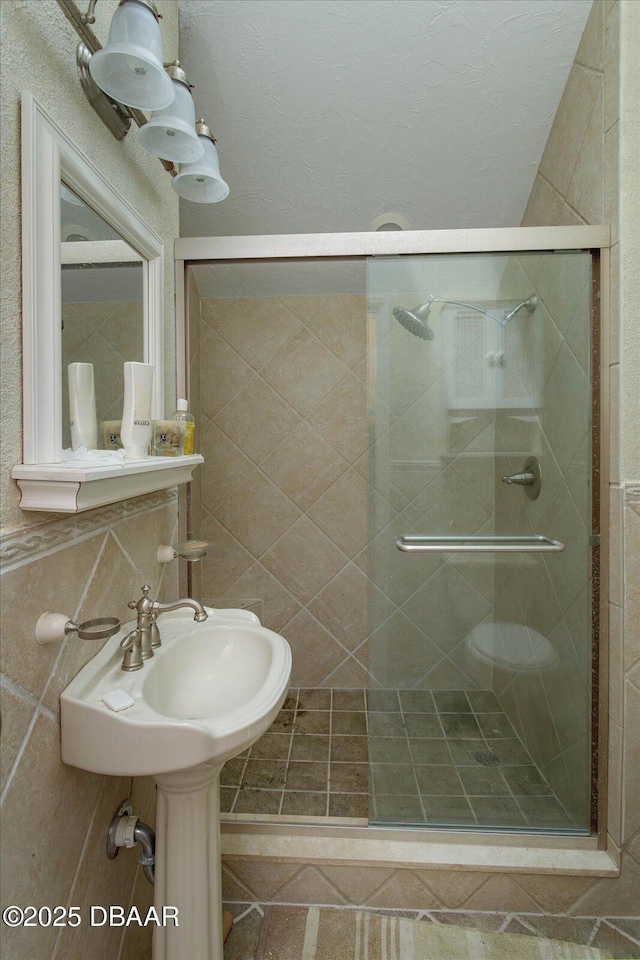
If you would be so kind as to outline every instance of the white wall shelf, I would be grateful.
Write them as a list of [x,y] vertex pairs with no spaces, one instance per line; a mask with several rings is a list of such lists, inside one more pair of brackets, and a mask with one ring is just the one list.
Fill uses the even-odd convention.
[[138,496],[189,482],[196,467],[205,461],[201,454],[178,457],[151,457],[124,465],[114,464],[103,464],[85,461],[42,464],[19,464],[12,469],[12,478],[16,480],[22,494],[20,506],[23,510],[62,513],[77,513],[110,503]]

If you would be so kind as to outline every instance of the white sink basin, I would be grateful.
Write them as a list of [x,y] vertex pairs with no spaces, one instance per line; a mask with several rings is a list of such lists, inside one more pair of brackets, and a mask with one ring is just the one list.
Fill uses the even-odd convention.
[[[165,905],[179,909],[179,925],[153,928],[153,960],[223,960],[219,818],[219,775],[222,764],[254,743],[272,724],[286,696],[291,672],[291,652],[285,639],[261,626],[257,617],[248,611],[207,609],[209,619],[195,624],[191,610],[168,613],[158,619],[163,644],[138,672],[128,673],[121,671],[122,653],[118,644],[134,624],[128,624],[87,664],[61,695],[62,761],[95,773],[123,776],[153,775],[157,783],[156,848],[154,903],[159,914]],[[123,712],[114,712],[102,702],[103,695],[121,688],[136,702]]]
[[[162,645],[142,669],[130,674],[121,670],[122,654],[118,643],[134,624],[124,626],[68,685],[61,697],[62,761],[92,772],[122,776],[153,775],[184,770],[209,761],[221,764],[246,749],[270,727],[286,695],[291,671],[291,652],[285,639],[261,626],[255,614],[240,610],[221,611],[208,609],[209,620],[196,624],[189,609],[159,617]],[[135,706],[117,713],[105,706],[101,697],[120,687],[135,700]]]

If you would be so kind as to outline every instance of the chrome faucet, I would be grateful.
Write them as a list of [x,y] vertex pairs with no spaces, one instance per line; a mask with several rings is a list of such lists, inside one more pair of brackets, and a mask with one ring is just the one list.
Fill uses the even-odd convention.
[[142,597],[137,601],[133,600],[128,603],[129,608],[137,611],[137,619],[136,628],[121,641],[120,646],[125,652],[122,665],[122,670],[129,672],[140,669],[144,661],[154,656],[153,648],[161,645],[160,633],[157,624],[157,617],[160,613],[172,611],[187,607],[194,610],[194,620],[199,623],[206,620],[208,616],[201,603],[191,598],[187,598],[168,603],[160,603],[149,598],[150,587],[145,584],[142,588]]

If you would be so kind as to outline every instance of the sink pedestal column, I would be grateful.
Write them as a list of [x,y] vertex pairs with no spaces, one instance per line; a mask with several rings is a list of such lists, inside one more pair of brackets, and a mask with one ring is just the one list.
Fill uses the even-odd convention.
[[157,776],[158,793],[157,800],[155,880],[154,903],[160,919],[162,906],[178,907],[178,926],[155,927],[153,934],[153,960],[223,960],[223,944],[219,796],[220,764],[207,763],[184,771]]

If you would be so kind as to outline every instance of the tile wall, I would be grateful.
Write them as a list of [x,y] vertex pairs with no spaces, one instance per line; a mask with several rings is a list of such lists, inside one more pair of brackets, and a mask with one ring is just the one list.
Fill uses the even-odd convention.
[[[625,344],[636,338],[637,316],[627,309],[623,319],[620,314],[622,286],[619,266],[623,241],[618,217],[622,198],[619,159],[621,117],[635,91],[621,85],[620,40],[628,38],[630,54],[637,58],[638,28],[637,6],[632,0],[596,1],[593,6],[535,181],[522,225],[600,223],[612,225],[610,304],[609,374],[610,386],[610,467],[609,674],[609,795],[608,832],[612,851],[622,849],[623,876],[637,874],[638,832],[640,828],[640,807],[637,796],[640,761],[640,558],[640,486],[637,475],[622,475],[620,449],[620,417],[633,418],[633,410],[621,411],[620,390],[621,375],[634,376],[625,363]],[[637,196],[624,198],[635,209]]]
[[[1,799],[3,853],[0,868],[3,904],[78,905],[86,921],[90,904],[119,904],[126,907],[146,891],[136,888],[137,858],[133,851],[123,851],[115,861],[106,860],[104,848],[108,826],[122,799],[129,797],[142,820],[155,824],[155,790],[152,780],[96,776],[63,764],[60,757],[59,694],[87,661],[97,654],[104,642],[83,641],[73,634],[61,643],[39,647],[34,638],[35,621],[46,609],[66,614],[77,622],[103,616],[116,616],[127,622],[132,618],[126,604],[146,581],[151,587],[151,595],[166,601],[177,597],[177,565],[160,566],[154,557],[158,543],[173,542],[177,529],[177,497],[175,489],[7,534],[2,541],[1,599],[2,669],[0,692],[2,706]],[[79,929],[45,927],[2,930],[3,958],[19,958],[118,957],[124,930],[114,927],[91,927],[85,921]]]
[[[519,271],[522,296],[535,292],[539,300],[534,316],[509,325],[514,337],[530,326],[536,339],[538,384],[529,394],[530,402],[517,410],[498,406],[496,424],[497,476],[520,472],[528,455],[537,457],[542,476],[541,495],[532,502],[521,487],[496,483],[496,532],[504,534],[520,531],[525,535],[547,535],[567,544],[562,554],[507,554],[496,566],[495,640],[502,664],[492,671],[492,687],[521,739],[558,797],[580,824],[587,826],[590,790],[590,738],[591,642],[589,581],[590,571],[590,504],[589,500],[590,410],[589,340],[591,323],[589,254],[558,254],[512,258],[510,284]],[[505,371],[514,366],[516,380],[521,377],[507,343]],[[525,624],[530,633],[513,633],[511,624]]]
[[414,869],[379,865],[366,867],[341,864],[305,864],[285,862],[227,859],[223,862],[223,899],[230,901],[302,904],[355,905],[394,910],[438,910],[489,911],[497,913],[562,914],[568,917],[591,917],[598,916],[637,917],[637,886],[640,875],[639,854],[636,843],[628,869],[620,879],[594,880],[588,877],[498,873],[494,872]]
[[[493,479],[475,494],[470,470],[480,450],[494,449],[494,415],[469,417],[464,424],[449,424],[444,377],[447,361],[440,336],[426,355],[416,355],[414,339],[396,323],[385,324],[384,343],[377,344],[377,358],[394,353],[388,368],[402,372],[402,384],[379,386],[376,399],[367,393],[367,323],[365,298],[355,295],[201,300],[200,390],[201,448],[206,460],[202,470],[202,535],[214,544],[202,566],[202,590],[204,597],[257,598],[263,600],[265,625],[282,633],[293,647],[293,686],[355,688],[370,685],[455,689],[489,688],[489,672],[469,660],[464,639],[471,628],[490,613],[494,580],[486,564],[471,565],[463,558],[419,564],[396,551],[395,537],[425,524],[431,529],[450,517],[476,532],[492,529]],[[367,408],[381,404],[385,410],[367,423]],[[371,659],[368,640],[369,623],[373,632],[377,662]],[[416,292],[402,298],[414,306]],[[368,481],[374,460],[375,487]]]
[[265,625],[284,634],[293,650],[292,684],[299,686],[363,687],[367,685],[367,579],[359,561],[367,542],[366,314],[364,296],[328,296],[205,300],[201,302],[200,385],[201,450],[205,458],[202,474],[202,536],[213,544],[202,566],[202,596],[263,599]]
[[619,32],[637,38],[638,20],[633,0],[595,0],[523,220],[524,226],[603,222],[612,224],[614,245],[612,249],[611,332],[612,491],[610,601],[609,825],[608,850],[622,866],[619,879],[493,874],[489,872],[418,871],[407,868],[368,867],[246,861],[227,857],[224,864],[225,896],[227,900],[300,903],[364,904],[382,908],[467,910],[524,912],[532,915],[563,914],[567,917],[637,916],[640,875],[640,815],[638,771],[640,767],[640,659],[640,484],[636,476],[621,477],[617,447],[618,389],[622,348],[637,321],[630,313],[620,323],[620,300],[618,212],[618,175],[619,101],[631,116],[628,100],[631,90],[619,87]]
[[433,307],[428,321],[435,338],[427,342],[415,338],[392,316],[396,307],[412,309],[432,292],[477,302],[479,290],[495,298],[494,267],[481,263],[465,257],[450,274],[440,275],[434,258],[415,258],[411,263],[415,288],[408,294],[388,293],[398,261],[382,260],[369,265],[369,288],[379,290],[379,297],[370,296],[370,305],[375,311],[375,399],[371,419],[369,523],[372,536],[365,567],[371,579],[370,626],[372,634],[370,668],[385,688],[490,689],[490,670],[470,656],[467,637],[478,624],[491,619],[494,596],[493,556],[485,554],[410,554],[397,550],[396,537],[405,534],[491,535],[494,531],[495,475],[495,414],[493,397],[461,397],[458,392],[459,374],[468,382],[483,378],[484,351],[478,347],[486,328],[477,314],[462,316],[462,311]]
[[[94,112],[79,86],[75,57],[78,37],[55,0],[37,2],[2,4],[2,195],[3,229],[0,238],[3,287],[0,309],[2,360],[1,476],[2,524],[0,581],[2,638],[0,692],[2,710],[1,769],[2,862],[2,905],[80,905],[85,922],[78,928],[2,929],[2,956],[12,960],[80,957],[95,960],[114,960],[121,952],[122,930],[114,927],[89,927],[87,909],[92,904],[147,905],[151,888],[143,877],[140,881],[135,851],[122,852],[114,862],[105,859],[105,835],[114,812],[125,797],[131,797],[135,811],[154,825],[155,791],[151,780],[95,776],[62,764],[60,756],[59,693],[101,646],[72,636],[63,643],[39,648],[34,639],[35,621],[47,608],[81,620],[108,614],[130,619],[126,605],[145,581],[166,600],[177,596],[174,567],[160,568],[155,559],[157,545],[174,537],[177,515],[177,491],[168,491],[70,517],[24,512],[19,507],[19,490],[9,474],[22,455],[21,337],[22,333],[20,94],[28,89],[165,243],[164,330],[166,407],[175,409],[175,323],[172,248],[179,230],[177,197],[159,163],[143,150],[133,130],[124,141],[116,141]],[[178,6],[175,0],[158,0],[166,60],[174,59],[178,51]],[[103,0],[96,7],[95,33],[104,43],[118,0]],[[150,953],[150,928],[145,929],[138,941],[127,935],[121,955],[141,957]]]

